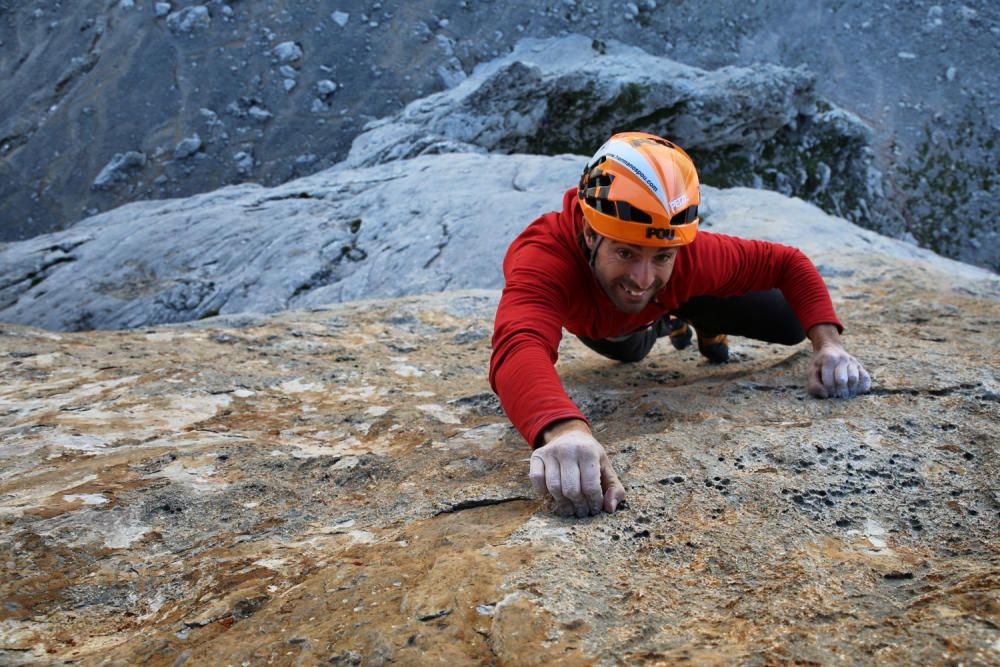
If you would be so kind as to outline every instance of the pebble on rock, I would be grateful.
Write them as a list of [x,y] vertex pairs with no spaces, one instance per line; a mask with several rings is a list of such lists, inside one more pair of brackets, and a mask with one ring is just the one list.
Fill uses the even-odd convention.
[[287,41],[279,44],[274,48],[274,53],[280,62],[285,64],[298,61],[302,58],[303,54],[302,48],[296,43],[292,41]]
[[166,20],[169,28],[175,32],[184,33],[188,33],[210,27],[211,21],[211,16],[206,6],[195,6],[183,9],[168,15]]
[[92,188],[98,190],[107,188],[114,184],[127,180],[127,173],[144,167],[146,163],[146,154],[136,151],[129,151],[125,153],[115,154],[111,160],[104,166],[92,184]]
[[196,132],[194,135],[185,138],[176,145],[174,151],[174,160],[186,159],[192,156],[202,148],[202,140]]
[[252,171],[254,164],[254,160],[251,154],[245,151],[239,151],[233,155],[233,159],[236,164],[237,173],[241,175],[247,175]]
[[318,94],[321,98],[325,98],[331,95],[337,88],[337,84],[329,79],[324,79],[316,82],[316,87]]
[[247,114],[253,119],[261,123],[266,122],[272,118],[273,114],[267,110],[257,105],[253,105],[248,109]]

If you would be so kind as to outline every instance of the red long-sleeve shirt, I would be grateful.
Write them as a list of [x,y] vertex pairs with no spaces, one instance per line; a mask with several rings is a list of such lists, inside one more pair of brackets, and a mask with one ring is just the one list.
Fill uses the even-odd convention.
[[841,329],[824,282],[810,260],[796,248],[700,231],[693,243],[679,248],[670,279],[643,311],[632,315],[617,309],[598,283],[578,241],[584,222],[574,187],[564,194],[562,211],[545,214],[526,228],[512,243],[503,262],[505,285],[496,314],[489,379],[512,423],[533,447],[547,426],[562,419],[586,419],[564,391],[554,367],[563,330],[591,339],[603,339],[627,334],[649,324],[693,297],[707,295],[726,297],[779,287],[806,332],[816,324],[830,323]]

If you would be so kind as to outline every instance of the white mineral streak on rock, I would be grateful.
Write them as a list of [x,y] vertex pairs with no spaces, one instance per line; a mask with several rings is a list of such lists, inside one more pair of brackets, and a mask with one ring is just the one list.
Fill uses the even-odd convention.
[[104,541],[105,546],[109,548],[122,549],[130,547],[132,543],[140,539],[148,532],[153,529],[150,525],[134,524],[123,524],[112,527]]
[[462,423],[460,418],[447,410],[442,406],[438,404],[422,404],[416,406],[417,409],[445,424],[458,424]]
[[[95,436],[76,433],[58,433],[46,438],[50,444],[65,449],[87,452],[97,452],[103,449],[108,445],[109,441],[104,438]],[[57,457],[61,454],[53,454],[49,457]]]
[[107,503],[108,499],[104,496],[100,494],[69,494],[62,497],[65,501],[70,503],[79,501],[86,505],[102,505]]
[[393,373],[402,377],[420,377],[424,375],[424,371],[411,365],[402,364],[398,364],[393,367]]
[[557,520],[550,516],[534,515],[523,526],[513,533],[507,541],[508,544],[533,543],[544,545],[552,542],[571,543],[572,539],[569,528],[552,524]]
[[58,535],[60,540],[71,546],[83,546],[93,544],[101,544],[107,548],[126,549],[152,529],[152,527],[140,521],[136,512],[119,507],[108,509],[85,509],[67,513],[46,521],[38,526],[38,534],[53,538]]
[[376,535],[368,531],[360,530],[349,531],[348,534],[354,544],[370,544],[376,542]]
[[188,467],[179,461],[175,461],[149,477],[163,477],[196,493],[219,493],[229,486],[227,481],[219,479],[212,479],[216,472],[214,467],[210,465]]
[[346,456],[338,461],[329,468],[332,470],[349,470],[359,465],[360,459],[356,456]]
[[325,391],[325,386],[321,383],[314,383],[302,382],[302,378],[297,378],[280,384],[278,388],[285,393],[294,394],[306,392],[320,392]]
[[219,408],[228,406],[232,399],[226,394],[199,396],[166,396],[152,397],[149,403],[119,406],[96,407],[61,413],[52,419],[53,423],[64,429],[95,429],[99,437],[109,444],[122,439],[143,440],[166,434],[184,431],[192,425],[215,415]]
[[[871,555],[889,555],[894,552],[888,548],[886,537],[886,530],[878,523],[870,518],[864,521],[862,533],[871,548],[863,551]],[[849,534],[858,532],[856,531],[849,531]]]
[[293,458],[301,459],[318,457],[341,456],[348,454],[360,454],[367,453],[371,448],[355,437],[349,436],[337,442],[326,444],[304,440],[291,441],[286,443],[296,448],[291,454]]
[[504,437],[510,432],[511,428],[508,423],[493,423],[466,429],[442,442],[436,440],[432,446],[439,449],[450,449],[466,451],[473,447],[483,450],[492,450],[501,444]]
[[366,401],[376,394],[377,387],[368,385],[362,385],[340,394],[339,399],[341,401]]
[[246,389],[241,389],[234,390],[233,395],[239,398],[247,398],[255,395],[256,392]]
[[374,417],[379,417],[383,416],[389,412],[391,408],[384,406],[370,406],[365,410],[365,414]]

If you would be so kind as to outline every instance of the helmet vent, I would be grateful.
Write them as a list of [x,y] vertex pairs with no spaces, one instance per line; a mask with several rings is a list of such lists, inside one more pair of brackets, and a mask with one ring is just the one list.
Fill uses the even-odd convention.
[[693,222],[697,217],[698,205],[692,205],[672,216],[670,222],[671,226],[687,224]]
[[624,220],[639,223],[648,224],[652,224],[652,217],[642,210],[632,206],[626,202],[622,201],[616,202],[618,211],[618,217]]

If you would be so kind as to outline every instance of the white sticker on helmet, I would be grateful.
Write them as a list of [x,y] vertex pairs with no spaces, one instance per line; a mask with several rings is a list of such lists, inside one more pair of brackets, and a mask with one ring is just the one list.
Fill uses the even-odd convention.
[[623,165],[638,176],[641,180],[660,201],[666,211],[673,212],[665,197],[664,189],[655,171],[644,155],[626,141],[611,139],[604,144],[593,157],[591,164],[595,163],[599,158],[605,155]]

